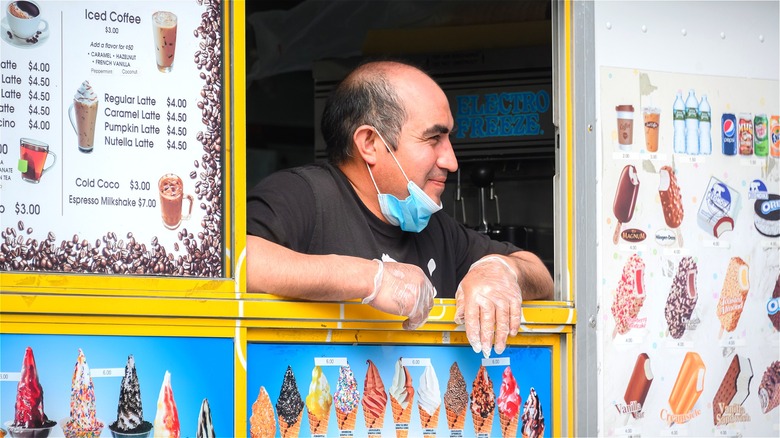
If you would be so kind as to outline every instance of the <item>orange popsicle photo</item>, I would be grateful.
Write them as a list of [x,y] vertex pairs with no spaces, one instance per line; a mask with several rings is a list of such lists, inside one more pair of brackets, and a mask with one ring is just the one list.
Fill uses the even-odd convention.
[[[699,354],[695,352],[688,352],[685,356],[676,380],[669,398],[669,404],[674,415],[683,415],[691,412],[703,391],[703,387],[706,368]],[[676,422],[686,422],[685,421],[674,421]]]

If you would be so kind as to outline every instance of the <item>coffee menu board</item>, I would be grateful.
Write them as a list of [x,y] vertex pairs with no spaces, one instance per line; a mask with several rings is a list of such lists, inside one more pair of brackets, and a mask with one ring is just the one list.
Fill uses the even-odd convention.
[[0,62],[0,173],[2,240],[0,271],[204,277],[224,277],[224,181],[222,7],[220,0],[130,1],[19,1],[3,2]]

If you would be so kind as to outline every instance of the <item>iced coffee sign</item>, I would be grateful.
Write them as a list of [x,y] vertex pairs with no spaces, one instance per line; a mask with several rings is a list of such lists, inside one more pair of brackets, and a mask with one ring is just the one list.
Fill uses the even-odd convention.
[[24,271],[212,277],[223,277],[223,138],[222,127],[223,75],[221,5],[219,0],[135,1],[3,1],[0,61],[0,191],[1,246],[0,271]]

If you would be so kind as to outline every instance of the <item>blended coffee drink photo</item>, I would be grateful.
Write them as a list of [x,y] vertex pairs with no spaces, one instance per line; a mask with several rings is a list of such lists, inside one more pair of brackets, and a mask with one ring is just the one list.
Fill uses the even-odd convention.
[[[23,137],[20,141],[20,152],[19,169],[23,180],[29,182],[37,184],[40,180],[43,173],[51,168],[56,161],[56,156],[53,152],[49,151],[49,145],[39,141]],[[45,166],[48,156],[52,157],[51,163],[47,166]]]
[[163,11],[159,11],[154,13],[152,17],[156,56],[156,61],[159,72],[171,72],[174,60],[177,35],[177,16],[171,12]]
[[644,127],[647,152],[658,152],[658,134],[660,118],[660,108],[646,107],[643,109]]
[[[30,1],[24,1],[20,0],[9,3],[7,9],[7,23],[12,33],[17,37],[23,39],[28,39],[32,38],[48,29],[48,23],[40,18],[40,8],[37,3]],[[40,29],[42,22],[44,27]]]
[[97,96],[88,81],[85,80],[81,85],[77,91],[68,112],[70,120],[78,138],[78,144],[79,150],[86,153],[90,153],[93,151],[96,120],[98,109],[98,103]]
[[[162,176],[159,181],[158,185],[160,196],[160,203],[162,218],[165,227],[172,230],[178,228],[182,221],[190,218],[194,200],[193,195],[184,195],[183,190],[183,182],[181,178],[174,174],[170,173]],[[184,197],[189,200],[189,206],[187,214],[183,216],[182,207]]]

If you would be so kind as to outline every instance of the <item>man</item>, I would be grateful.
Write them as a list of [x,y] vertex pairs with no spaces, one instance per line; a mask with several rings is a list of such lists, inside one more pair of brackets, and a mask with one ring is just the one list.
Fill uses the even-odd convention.
[[403,328],[414,329],[425,323],[435,296],[456,298],[456,323],[465,324],[467,336],[474,350],[488,357],[494,343],[497,354],[504,350],[507,336],[516,334],[520,325],[522,299],[551,299],[554,282],[539,258],[508,243],[498,242],[465,227],[440,210],[447,174],[456,171],[458,166],[449,138],[454,122],[446,96],[433,79],[415,67],[394,61],[364,63],[347,76],[328,99],[323,115],[322,130],[327,146],[328,164],[306,166],[273,174],[248,193],[247,290],[309,300],[343,301],[356,298],[384,312],[408,317]]

